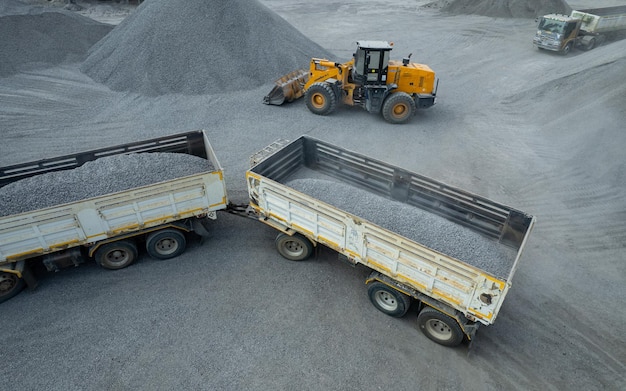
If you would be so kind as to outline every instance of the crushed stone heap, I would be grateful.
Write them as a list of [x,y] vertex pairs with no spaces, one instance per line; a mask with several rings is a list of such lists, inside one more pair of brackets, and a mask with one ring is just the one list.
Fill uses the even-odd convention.
[[27,5],[16,0],[1,0],[0,5],[0,77],[5,77],[25,70],[31,67],[43,67],[60,64],[67,61],[79,62],[86,58],[89,48],[111,31],[113,27],[62,9]]
[[454,0],[445,5],[440,10],[456,14],[475,14],[494,17],[531,18],[551,13],[569,14],[572,11],[566,1],[562,0]]
[[160,95],[172,93],[193,94],[208,94],[250,89],[272,82],[290,71],[301,68],[307,68],[311,57],[331,57],[330,53],[306,37],[278,15],[256,0],[150,0],[143,3],[108,35],[93,47],[81,70],[96,81],[104,84],[113,90],[137,92],[147,95]]

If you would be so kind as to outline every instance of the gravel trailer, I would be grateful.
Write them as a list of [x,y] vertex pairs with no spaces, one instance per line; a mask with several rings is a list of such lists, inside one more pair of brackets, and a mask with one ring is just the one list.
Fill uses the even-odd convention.
[[[56,271],[64,267],[81,264],[87,258],[92,258],[105,269],[119,269],[130,265],[138,256],[138,245],[143,245],[150,256],[159,259],[167,259],[180,255],[186,248],[186,233],[193,231],[205,235],[207,219],[216,219],[216,211],[227,208],[228,202],[223,172],[204,130],[185,133],[0,168],[0,196],[4,196],[2,210],[12,205],[21,206],[31,198],[44,200],[50,197],[38,197],[28,193],[12,202],[7,201],[9,190],[23,183],[47,176],[64,175],[55,182],[64,182],[75,172],[90,165],[94,166],[88,174],[94,176],[111,170],[111,166],[97,166],[101,162],[141,156],[138,166],[131,166],[125,174],[140,180],[148,180],[147,184],[140,186],[136,183],[125,183],[124,190],[100,194],[96,196],[11,214],[0,214],[0,302],[13,297],[26,285],[36,285],[30,266],[35,262],[43,262],[48,271]],[[85,178],[81,178],[76,187],[71,189],[74,194],[96,185],[106,185],[109,190],[111,183],[94,183],[91,187],[84,184]],[[145,163],[148,156],[159,158],[159,164],[150,168]],[[107,182],[113,182],[112,178],[123,181],[119,172],[113,171]],[[40,187],[27,190],[31,193],[45,193],[46,188]]]
[[570,15],[551,14],[543,16],[538,19],[538,28],[532,43],[538,48],[568,54],[574,47],[586,50],[590,50],[604,42],[608,36],[626,30],[626,6],[609,7],[579,10],[572,10]]
[[[287,259],[296,261],[308,258],[319,243],[338,252],[340,257],[354,265],[361,264],[372,270],[367,281],[369,299],[378,310],[397,318],[405,315],[413,300],[417,301],[419,327],[428,338],[443,345],[454,346],[473,338],[479,326],[493,324],[511,286],[512,278],[535,220],[533,216],[461,189],[455,188],[426,177],[303,135],[293,142],[268,147],[253,159],[253,165],[246,175],[251,208],[260,220],[280,231],[275,241],[278,252]],[[417,241],[410,230],[423,234],[435,233],[441,243]],[[440,249],[459,241],[463,241],[454,250],[454,255]],[[404,219],[406,230],[401,232],[389,227]],[[480,242],[484,242],[477,255],[475,250]]]

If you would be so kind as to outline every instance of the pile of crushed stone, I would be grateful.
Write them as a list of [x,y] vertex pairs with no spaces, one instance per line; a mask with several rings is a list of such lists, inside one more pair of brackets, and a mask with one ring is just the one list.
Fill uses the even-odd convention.
[[0,5],[0,68],[0,77],[5,77],[25,70],[29,68],[45,67],[66,62],[79,62],[86,58],[89,49],[112,30],[113,26],[104,24],[63,9],[28,5],[16,0],[1,0]]
[[215,170],[210,161],[196,156],[178,153],[136,153],[109,156],[90,161],[75,169],[51,172],[19,180],[0,188],[0,216],[6,216],[58,205],[118,192],[191,175]]
[[444,2],[446,3],[441,8],[442,11],[456,14],[475,14],[493,17],[510,18],[533,18],[550,13],[571,14],[571,8],[565,0],[453,0]]
[[414,241],[467,263],[501,278],[507,278],[513,266],[516,254],[514,250],[458,224],[452,222],[444,218],[410,205],[387,199],[371,192],[342,183],[320,179],[307,178],[290,180],[284,184],[292,188],[380,226]]
[[311,57],[332,57],[330,53],[309,39],[274,12],[256,0],[152,0],[144,2],[109,34],[92,48],[81,69],[86,75],[116,91],[129,91],[151,96],[173,93],[190,94],[209,94],[251,89],[272,82],[287,73],[299,68],[307,68]]

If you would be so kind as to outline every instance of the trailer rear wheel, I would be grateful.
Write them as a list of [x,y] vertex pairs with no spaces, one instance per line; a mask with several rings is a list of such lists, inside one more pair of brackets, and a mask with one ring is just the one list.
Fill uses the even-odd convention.
[[299,234],[295,234],[291,236],[283,233],[279,233],[275,240],[275,244],[278,251],[284,258],[294,261],[299,261],[307,258],[313,253],[313,245],[307,238]]
[[401,317],[405,315],[409,308],[411,303],[411,297],[404,294],[380,282],[373,282],[368,289],[368,295],[372,303],[377,309],[386,314],[393,317]]
[[390,95],[385,101],[382,108],[382,115],[387,122],[394,124],[399,124],[407,122],[415,112],[416,108],[414,99],[409,94],[402,92],[397,92]]
[[464,334],[461,328],[455,319],[431,307],[426,307],[418,314],[418,324],[423,333],[431,340],[445,346],[449,346],[450,347],[459,345],[464,340]]
[[134,242],[128,241],[119,241],[105,244],[98,248],[95,254],[96,263],[106,269],[115,270],[127,267],[135,261],[138,255],[138,251]]
[[149,234],[146,241],[146,250],[150,256],[156,259],[163,260],[173,258],[183,253],[186,248],[186,239],[184,234],[178,230],[172,229],[163,229]]
[[0,272],[0,303],[10,299],[20,293],[25,286],[25,281],[17,275],[13,273],[5,272]]

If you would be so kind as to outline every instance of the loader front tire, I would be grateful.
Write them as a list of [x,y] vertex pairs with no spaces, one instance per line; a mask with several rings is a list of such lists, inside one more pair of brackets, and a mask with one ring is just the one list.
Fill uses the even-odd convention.
[[394,124],[406,123],[415,112],[416,108],[414,99],[409,94],[402,92],[397,92],[390,95],[384,102],[382,110],[382,115],[387,122]]
[[305,93],[306,104],[309,110],[315,114],[322,115],[327,115],[331,113],[336,109],[337,103],[337,97],[331,86],[326,83],[314,83]]

